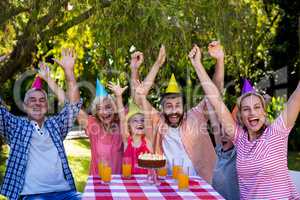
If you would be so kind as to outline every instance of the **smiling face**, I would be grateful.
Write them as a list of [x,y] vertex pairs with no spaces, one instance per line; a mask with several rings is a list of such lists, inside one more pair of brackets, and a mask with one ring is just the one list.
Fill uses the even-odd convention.
[[174,96],[176,97],[169,96],[171,97],[166,96],[166,98],[165,96],[162,102],[163,112],[163,113],[165,117],[167,124],[172,127],[178,127],[182,119],[183,115],[183,100],[182,96]]
[[262,98],[257,95],[251,94],[241,99],[239,113],[240,111],[240,118],[243,124],[247,129],[250,134],[253,133],[258,133],[260,130],[264,125],[266,121],[266,115],[264,103]]
[[128,120],[128,121],[129,128],[131,135],[139,135],[144,134],[144,115],[139,113],[134,115]]
[[96,103],[95,110],[95,114],[102,123],[107,124],[111,124],[113,122],[115,114],[115,111],[113,102],[112,102],[113,100],[109,98],[106,98],[102,100],[97,104]]
[[40,90],[31,90],[26,93],[24,101],[24,108],[27,114],[29,119],[36,121],[37,123],[41,125],[44,120],[45,116],[46,112],[47,114],[48,106],[47,98],[46,93]]

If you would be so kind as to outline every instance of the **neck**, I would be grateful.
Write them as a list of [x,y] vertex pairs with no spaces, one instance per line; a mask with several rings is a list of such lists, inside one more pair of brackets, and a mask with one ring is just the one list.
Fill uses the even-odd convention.
[[136,147],[140,145],[141,143],[141,141],[142,135],[134,135],[132,136],[133,144],[135,147]]
[[44,122],[44,117],[43,119],[36,121],[38,120],[30,119],[36,122],[39,126],[39,127],[43,127],[42,126]]
[[258,131],[254,132],[255,131],[249,131],[248,129],[249,140],[252,141],[256,139],[262,135],[267,126],[266,125],[265,123]]

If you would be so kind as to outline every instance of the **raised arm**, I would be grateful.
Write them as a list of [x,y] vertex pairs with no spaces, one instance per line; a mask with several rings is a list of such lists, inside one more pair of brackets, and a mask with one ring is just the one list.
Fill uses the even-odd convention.
[[136,87],[136,97],[141,103],[141,109],[143,110],[144,118],[144,122],[145,132],[146,138],[150,141],[151,145],[152,150],[153,148],[154,138],[153,133],[152,122],[151,117],[152,117],[151,113],[153,112],[152,106],[151,106],[146,98],[147,91],[146,90],[144,84],[138,81],[135,83]]
[[221,46],[219,41],[214,41],[210,43],[208,47],[208,51],[209,55],[215,59],[216,59],[215,71],[212,79],[215,85],[216,85],[220,92],[221,93],[223,92],[224,82],[224,52]]
[[57,63],[64,69],[66,81],[67,81],[67,90],[66,95],[70,103],[77,103],[80,99],[80,95],[79,91],[75,77],[74,72],[74,67],[76,55],[73,49],[63,49],[62,52],[62,60],[52,59]]
[[216,144],[221,144],[221,127],[217,116],[214,109],[213,108],[208,99],[205,99],[205,101],[208,113],[208,117],[211,125],[212,131]]
[[289,98],[289,99],[283,111],[282,112],[282,116],[285,124],[287,128],[289,128],[293,126],[298,116],[300,109],[300,82],[299,80],[297,88],[295,90]]
[[55,81],[51,78],[50,73],[49,67],[48,67],[46,63],[42,62],[40,62],[39,65],[39,75],[43,80],[47,82],[48,85],[53,92],[57,97],[60,104],[63,104],[65,101],[65,94],[64,90],[57,85]]
[[131,56],[130,66],[131,70],[130,88],[131,88],[131,95],[134,99],[135,91],[135,82],[139,80],[139,68],[143,62],[144,58],[143,53],[138,51],[136,52],[134,52]]
[[129,136],[128,127],[128,125],[126,119],[124,106],[122,101],[122,96],[123,92],[127,89],[127,86],[122,88],[121,89],[120,85],[110,82],[108,86],[111,91],[113,91],[116,97],[116,101],[118,113],[119,118],[120,122],[121,135],[122,135],[123,142],[126,146],[127,142],[127,140]]
[[[136,86],[136,82],[140,81],[139,78],[138,70],[139,66],[143,63],[144,57],[142,53],[140,52],[136,52],[132,54],[131,59],[131,65],[130,63],[131,69],[131,95],[138,106],[142,107],[142,105],[141,98],[136,98],[136,96],[135,92],[137,91]],[[147,76],[143,82],[145,87],[146,93],[146,97],[150,90],[154,82],[154,81],[159,69],[163,64],[166,56],[165,48],[162,44],[160,51],[156,61],[152,67],[150,71]],[[147,103],[149,107],[150,106],[153,111],[156,111],[154,107],[147,101],[143,103]]]
[[159,52],[158,56],[155,62],[150,71],[144,80],[145,81],[143,81],[146,92],[148,93],[153,85],[155,80],[155,78],[160,68],[164,63],[165,62],[166,54],[165,46],[163,45],[162,45]]
[[235,123],[229,111],[226,106],[223,102],[219,91],[208,75],[201,62],[201,52],[198,46],[195,45],[189,54],[189,59],[190,57],[191,62],[195,69],[202,86],[205,93],[210,102],[215,110],[219,120],[225,131],[228,137],[229,137],[232,141],[234,137]]

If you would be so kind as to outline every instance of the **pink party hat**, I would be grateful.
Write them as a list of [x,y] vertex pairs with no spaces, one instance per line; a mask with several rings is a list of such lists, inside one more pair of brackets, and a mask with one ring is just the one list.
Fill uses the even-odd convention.
[[41,80],[40,76],[36,75],[35,79],[32,84],[31,88],[40,89],[42,89],[42,78]]

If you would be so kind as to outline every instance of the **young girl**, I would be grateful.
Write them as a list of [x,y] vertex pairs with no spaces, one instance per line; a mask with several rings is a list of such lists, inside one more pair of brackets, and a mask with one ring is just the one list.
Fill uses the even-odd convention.
[[237,103],[238,107],[238,117],[241,124],[236,124],[231,114],[223,102],[218,90],[209,77],[200,61],[201,57],[200,49],[195,45],[189,55],[191,61],[196,70],[202,86],[210,102],[214,108],[223,128],[229,140],[233,142],[237,151],[237,168],[240,190],[240,199],[300,199],[300,195],[296,191],[296,189],[289,175],[287,164],[287,147],[289,134],[297,118],[300,108],[300,83],[289,99],[284,109],[277,119],[269,125],[266,124],[266,108],[264,98],[256,92],[246,93],[239,98]]
[[[120,174],[122,168],[123,146],[122,138],[120,132],[119,125],[119,121],[118,117],[116,113],[116,108],[114,100],[110,95],[108,95],[103,86],[97,81],[96,88],[96,96],[92,103],[92,115],[88,115],[84,110],[80,110],[79,114],[77,118],[78,122],[85,130],[86,135],[89,137],[91,150],[90,175],[99,176],[98,167],[98,163],[103,161],[104,162],[108,162],[112,169],[112,174]],[[49,70],[45,64],[40,64],[40,76],[47,82],[50,87],[57,94],[59,102],[64,102],[65,98],[64,91],[60,88],[57,85],[50,77]],[[64,63],[57,61],[55,61],[61,65],[66,63],[70,63],[74,62],[74,58],[67,57],[62,60]]]
[[132,167],[132,174],[146,174],[149,170],[139,168],[137,164],[138,156],[143,153],[147,153],[151,152],[152,148],[151,142],[147,139],[146,135],[147,128],[145,128],[144,115],[134,102],[131,100],[129,100],[129,110],[127,116],[125,117],[124,107],[122,101],[122,94],[127,87],[122,88],[118,85],[110,83],[109,87],[114,93],[116,97],[117,105],[120,121],[121,132],[125,149],[124,154],[124,159],[130,159]]

